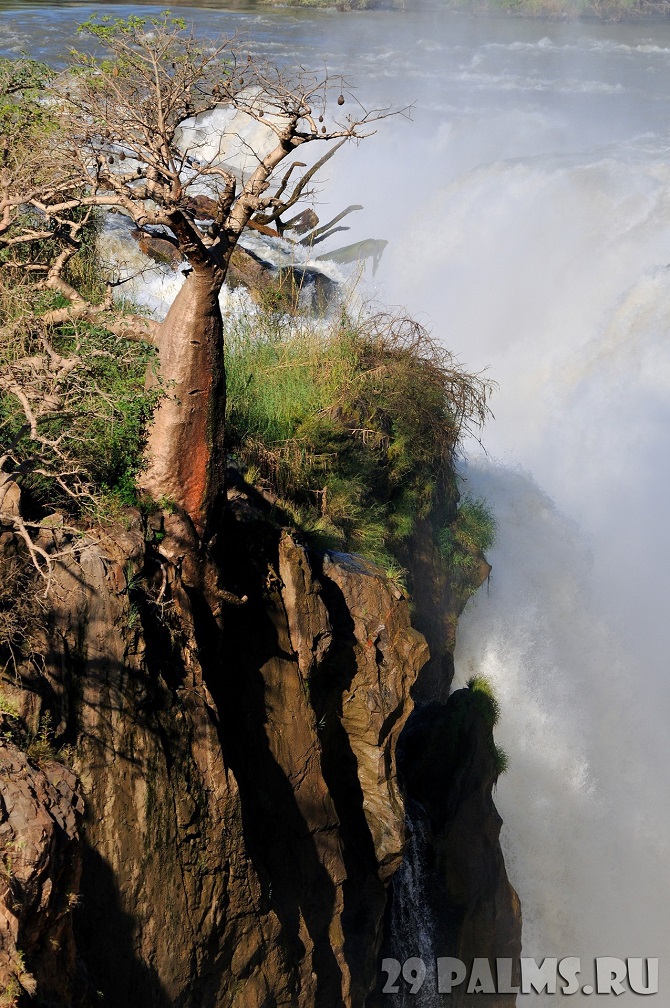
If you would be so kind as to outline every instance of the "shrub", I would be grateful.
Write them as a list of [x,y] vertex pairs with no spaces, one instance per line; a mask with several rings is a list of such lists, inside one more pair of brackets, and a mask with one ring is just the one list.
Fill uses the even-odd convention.
[[509,765],[509,758],[507,753],[500,745],[495,745],[495,761],[496,779],[501,775],[507,772]]
[[[0,664],[2,672],[10,668],[16,674],[20,663],[32,654],[34,628],[40,625],[43,614],[34,570],[25,556],[27,551],[19,550],[11,556],[6,549],[0,553]],[[15,716],[12,704],[5,700],[0,688],[0,713],[11,717]]]
[[[0,279],[0,443],[8,449],[4,470],[12,472],[35,506],[61,509],[77,516],[82,510],[99,514],[101,504],[110,496],[125,505],[135,502],[135,479],[140,463],[146,428],[160,394],[160,387],[145,388],[145,375],[156,354],[147,344],[126,341],[103,327],[80,320],[67,322],[54,329],[40,321],[45,312],[68,304],[61,294],[21,280],[7,262]],[[83,229],[80,248],[66,266],[66,278],[75,283],[89,299],[100,302],[105,292],[97,249],[100,220],[92,216]],[[37,265],[42,257],[38,242],[23,251]]]
[[17,1008],[18,1004],[18,999],[22,992],[21,988],[15,976],[8,980],[4,991],[0,992],[0,1008]]
[[0,689],[0,717],[6,717],[14,720],[18,719],[19,715],[18,709],[5,695],[2,689]]
[[229,448],[247,465],[255,480],[276,496],[297,523],[320,545],[357,552],[389,569],[401,580],[406,545],[420,520],[444,509],[453,478],[453,456],[463,432],[483,423],[490,386],[478,375],[467,374],[415,321],[385,314],[354,321],[344,313],[325,327],[301,315],[288,316],[266,311],[230,321],[226,338]]
[[489,743],[496,779],[508,769],[509,759],[505,750],[494,742],[493,735],[493,729],[500,719],[500,706],[492,685],[489,680],[479,674],[468,679],[467,686],[472,693],[478,710],[490,732]]
[[467,687],[474,693],[478,708],[488,726],[492,729],[498,722],[500,714],[500,708],[492,684],[485,677],[477,675],[472,677],[468,680]]
[[496,536],[496,525],[494,516],[484,501],[466,497],[460,504],[454,521],[438,530],[436,536],[439,551],[445,563],[466,574],[474,572],[479,564],[481,555],[494,545]]
[[70,755],[69,747],[60,751],[55,748],[51,714],[47,711],[41,717],[37,730],[28,740],[25,749],[27,757],[41,767],[57,761],[67,762]]

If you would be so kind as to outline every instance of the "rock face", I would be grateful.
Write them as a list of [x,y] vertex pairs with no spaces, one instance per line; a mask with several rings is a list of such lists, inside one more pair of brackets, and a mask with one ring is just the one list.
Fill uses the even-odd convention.
[[[439,956],[453,956],[466,964],[468,978],[474,959],[487,959],[496,978],[496,958],[514,959],[516,973],[521,949],[521,910],[518,898],[508,879],[499,840],[502,821],[491,798],[499,770],[492,730],[495,718],[474,692],[466,688],[449,695],[455,669],[453,656],[458,618],[472,590],[486,581],[491,569],[482,555],[473,554],[472,572],[447,571],[435,558],[435,540],[427,523],[419,523],[410,553],[416,624],[426,636],[431,656],[411,691],[416,704],[404,731],[398,754],[399,773],[408,811],[409,828],[415,836],[412,857],[419,861],[401,881],[391,880],[380,955],[377,986],[367,1003],[367,1008],[398,1005],[398,995],[383,994],[382,985],[388,976],[381,967],[384,957],[422,956],[429,960]],[[448,1003],[464,1008],[487,1003],[496,1008],[511,1008],[516,1001],[513,995],[466,994],[467,983],[455,990]],[[418,897],[423,904],[416,920],[403,920],[407,907],[395,913],[394,902],[407,903],[408,893],[402,889],[417,870],[421,875]],[[421,949],[413,937],[407,950],[407,930],[416,935],[430,921],[431,949]],[[429,964],[428,984],[437,982]]]
[[[426,877],[425,891],[429,894],[431,915],[435,925],[434,945],[440,955],[455,956],[467,965],[469,977],[474,958],[489,958],[495,978],[495,958],[511,958],[517,963],[521,952],[521,914],[518,898],[508,879],[499,842],[501,819],[492,800],[492,789],[497,779],[496,755],[491,729],[475,693],[466,688],[454,692],[446,703],[433,702],[416,711],[402,741],[399,763],[407,794],[429,834],[430,863],[425,865]],[[513,995],[466,994],[465,984],[454,991],[453,1005],[468,1006],[487,1003],[498,1008],[510,1008],[516,1002]]]
[[[13,728],[0,744],[0,1008],[12,1008],[32,993],[57,1008],[94,1008],[101,996],[111,1008],[368,1008],[386,1003],[377,990],[380,954],[393,954],[389,907],[406,842],[405,798],[424,816],[431,847],[429,879],[439,954],[473,957],[519,955],[520,915],[498,844],[500,821],[490,796],[497,772],[491,730],[468,689],[416,709],[401,739],[425,675],[437,676],[425,638],[411,625],[409,603],[381,571],[350,555],[311,553],[294,533],[279,524],[274,510],[239,479],[230,478],[229,503],[210,551],[203,551],[189,518],[175,510],[130,514],[126,528],[80,540],[78,550],[60,563],[28,655],[0,685]],[[449,672],[452,614],[441,613],[453,590],[445,580],[425,582],[423,625],[438,647],[442,671]],[[39,540],[44,548],[64,548],[63,533],[50,527]],[[5,533],[0,548],[17,564],[21,543]],[[414,577],[431,565],[416,549]],[[66,744],[75,774],[57,753]]]
[[424,638],[411,626],[408,603],[379,571],[344,555],[312,556],[294,535],[273,525],[243,490],[236,490],[213,552],[203,555],[187,518],[160,512],[100,542],[92,540],[62,566],[48,604],[43,663],[20,666],[23,687],[11,693],[34,724],[49,710],[55,730],[53,745],[70,744],[79,783],[57,760],[39,769],[12,745],[0,748],[0,837],[6,845],[25,835],[30,848],[19,901],[6,895],[1,918],[7,953],[0,961],[0,989],[17,980],[61,1008],[89,1008],[99,992],[113,1008],[265,1008],[302,1005],[362,1007],[375,982],[388,882],[402,858],[405,836],[404,806],[396,772],[396,745],[412,706],[410,690],[429,654]]
[[159,236],[150,234],[140,229],[133,229],[130,234],[136,241],[141,252],[161,265],[167,265],[177,269],[183,261],[182,257],[174,243]]
[[75,775],[62,765],[50,760],[40,767],[9,741],[0,741],[0,1004],[10,1007],[18,996],[38,994],[44,999],[70,1004],[82,982],[77,973],[77,960],[71,912],[78,902],[82,861],[82,845],[79,832],[83,805]]
[[380,572],[341,556],[311,557],[289,532],[267,542],[265,575],[261,580],[250,561],[264,532],[245,505],[239,502],[234,551],[228,551],[229,588],[248,602],[222,617],[223,650],[227,659],[215,691],[222,718],[226,752],[239,787],[250,853],[268,900],[281,924],[281,939],[291,963],[303,963],[297,975],[292,1005],[362,1005],[375,977],[377,949],[385,905],[385,880],[400,860],[404,844],[404,812],[395,774],[395,745],[412,706],[408,692],[428,654],[424,639],[411,628],[407,602],[396,595]]

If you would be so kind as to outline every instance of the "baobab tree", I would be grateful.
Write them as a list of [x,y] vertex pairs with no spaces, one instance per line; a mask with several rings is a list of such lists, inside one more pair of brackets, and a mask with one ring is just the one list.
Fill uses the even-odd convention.
[[[225,472],[224,433],[225,393],[222,320],[219,297],[236,243],[248,226],[280,234],[285,225],[281,218],[305,196],[314,173],[345,141],[369,136],[370,124],[392,113],[387,108],[367,111],[346,92],[340,79],[280,68],[257,59],[237,36],[214,43],[199,41],[182,20],[165,13],[155,18],[91,19],[80,29],[92,42],[92,52],[74,51],[68,69],[42,80],[41,114],[50,120],[39,157],[35,152],[3,177],[0,204],[0,247],[21,249],[38,242],[52,251],[31,267],[37,283],[62,295],[62,303],[42,316],[42,323],[55,327],[78,319],[97,321],[123,337],[151,341],[157,348],[160,374],[166,393],[156,410],[149,432],[140,484],[154,499],[168,498],[188,512],[200,536],[207,536],[213,504],[222,490]],[[101,209],[125,214],[139,231],[167,239],[187,262],[186,279],[163,321],[114,312],[112,283],[96,303],[66,276],[68,264],[78,252],[90,215]],[[324,155],[310,168],[291,157],[307,143],[329,144]]]

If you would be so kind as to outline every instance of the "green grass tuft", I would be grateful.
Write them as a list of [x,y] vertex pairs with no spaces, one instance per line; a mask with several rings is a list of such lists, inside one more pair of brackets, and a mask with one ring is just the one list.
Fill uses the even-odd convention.
[[494,545],[496,537],[496,524],[494,516],[484,501],[466,497],[460,504],[454,521],[438,530],[436,537],[439,551],[444,561],[450,565],[466,573],[475,571],[479,564],[481,555]]
[[0,688],[0,716],[4,716],[14,720],[19,719],[19,711],[15,704],[14,704],[5,696],[4,691]]
[[495,745],[495,760],[496,778],[505,773],[506,773],[509,767],[509,758],[507,753],[500,745]]
[[228,448],[246,467],[247,478],[272,493],[316,545],[356,552],[385,568],[398,585],[406,586],[406,548],[419,523],[443,509],[453,481],[453,455],[462,433],[484,421],[490,387],[480,376],[468,374],[412,320],[383,314],[353,321],[345,314],[326,325],[300,315],[267,310],[230,322],[226,338]]
[[492,685],[489,680],[482,676],[477,675],[470,678],[467,683],[467,687],[473,692],[476,698],[479,709],[487,724],[491,729],[498,723],[500,715],[500,707]]

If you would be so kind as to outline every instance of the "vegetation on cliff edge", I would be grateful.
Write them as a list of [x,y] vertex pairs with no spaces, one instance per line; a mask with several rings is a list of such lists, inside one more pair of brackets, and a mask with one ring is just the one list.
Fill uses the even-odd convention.
[[493,737],[493,729],[498,723],[500,716],[500,705],[492,685],[488,679],[480,674],[468,679],[467,686],[471,693],[477,709],[486,725],[491,731],[490,742],[491,752],[497,777],[506,772],[509,765],[509,758],[504,748],[496,744]]
[[[49,578],[59,551],[43,537],[62,542],[117,507],[140,502],[142,495],[171,500],[190,515],[198,532],[204,533],[215,498],[208,489],[212,470],[224,471],[226,450],[247,467],[247,474],[318,546],[360,553],[402,582],[411,542],[421,523],[429,523],[436,558],[458,575],[465,595],[478,581],[481,551],[492,543],[493,523],[481,502],[467,500],[456,510],[455,455],[461,436],[485,422],[491,385],[482,375],[468,373],[414,320],[386,313],[354,318],[342,311],[327,328],[277,300],[256,313],[222,323],[218,298],[232,250],[244,226],[279,226],[280,215],[302,197],[311,169],[288,189],[293,164],[281,180],[273,181],[272,171],[291,150],[313,140],[354,138],[388,110],[359,111],[338,121],[330,112],[331,82],[261,66],[233,39],[208,49],[167,12],[156,18],[92,19],[82,28],[109,50],[106,59],[75,51],[71,68],[59,76],[31,60],[0,61],[0,170],[4,209],[0,225],[0,509],[3,525],[20,535],[37,571]],[[189,262],[189,274],[164,324],[128,312],[114,298],[114,278],[98,259],[99,232],[104,208],[123,213],[140,228],[160,225]],[[213,223],[205,229],[189,203],[195,151],[199,157],[195,179],[217,186],[222,172],[194,146],[178,147],[183,122],[224,105],[255,124],[280,115],[281,128],[270,125],[272,147],[241,191],[226,172]],[[179,388],[169,369],[204,345],[209,341]],[[190,499],[196,459],[205,474]],[[148,480],[147,473],[158,465],[168,482]],[[175,168],[176,155],[190,165],[189,172]],[[36,137],[49,141],[37,157]]]
[[408,547],[420,521],[429,520],[435,532],[439,558],[465,575],[474,573],[473,555],[492,544],[493,524],[483,504],[467,501],[456,514],[455,453],[464,432],[479,429],[487,416],[491,384],[481,375],[469,373],[414,320],[385,312],[352,319],[345,311],[325,326],[304,315],[260,311],[253,316],[229,319],[226,335],[228,449],[247,467],[247,479],[265,489],[308,535],[313,545],[362,554],[401,581]]

